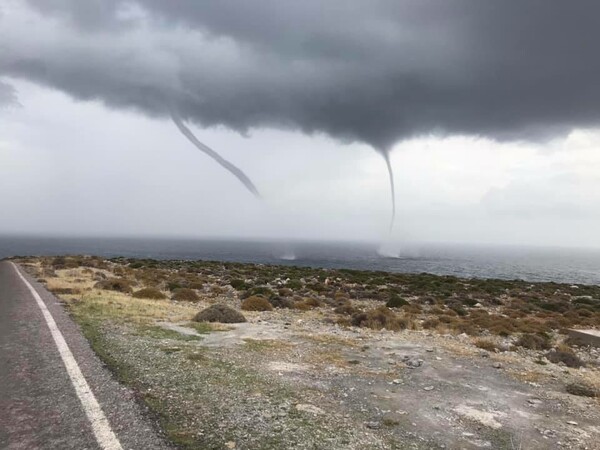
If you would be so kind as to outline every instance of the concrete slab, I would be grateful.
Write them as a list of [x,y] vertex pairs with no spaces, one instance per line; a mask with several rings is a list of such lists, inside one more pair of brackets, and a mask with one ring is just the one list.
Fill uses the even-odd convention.
[[581,330],[570,329],[569,332],[569,336],[573,342],[579,345],[592,345],[590,346],[600,347],[600,330],[589,329],[585,330]]

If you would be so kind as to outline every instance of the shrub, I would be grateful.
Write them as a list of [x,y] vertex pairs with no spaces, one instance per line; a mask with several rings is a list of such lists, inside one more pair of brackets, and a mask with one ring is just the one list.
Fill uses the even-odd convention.
[[198,295],[195,290],[187,288],[178,288],[173,291],[172,299],[179,301],[185,301],[196,302],[200,300]]
[[121,278],[107,278],[109,279],[102,280],[96,283],[94,286],[97,289],[109,290],[118,292],[127,293],[132,293],[132,288],[130,283],[128,280]]
[[573,395],[589,397],[595,398],[596,397],[600,397],[600,392],[592,386],[586,384],[580,383],[571,383],[566,386],[566,391]]
[[366,327],[378,330],[384,328],[388,330],[397,330],[406,329],[408,326],[408,320],[404,318],[400,318],[391,310],[385,306],[380,306],[380,307],[353,315],[351,322],[353,326]]
[[437,328],[440,324],[441,323],[439,319],[433,318],[432,318],[424,321],[422,324],[423,329],[432,329]]
[[315,308],[313,307],[317,307],[321,306],[321,302],[318,299],[310,297],[308,297],[304,299],[304,303],[309,306]]
[[280,288],[278,291],[279,295],[283,297],[289,297],[293,295],[293,291],[291,289],[287,288]]
[[274,308],[269,301],[264,297],[256,295],[247,298],[242,302],[241,307],[242,310],[251,311],[270,311]]
[[143,288],[133,293],[133,297],[137,298],[156,299],[167,299],[166,295],[159,290],[155,288]]
[[303,288],[303,283],[298,280],[290,280],[286,283],[286,287],[292,290],[299,290]]
[[246,318],[238,311],[228,306],[221,304],[214,304],[196,314],[193,321],[200,322],[208,322],[231,323],[239,323],[246,322]]
[[546,354],[546,358],[551,362],[557,364],[562,362],[564,364],[568,367],[573,368],[578,368],[584,366],[584,363],[575,354],[571,352],[559,351],[551,351]]
[[389,308],[398,308],[407,305],[409,305],[409,302],[395,293],[391,293],[386,305]]
[[239,291],[240,290],[245,290],[249,288],[249,285],[244,282],[243,280],[239,279],[232,279],[229,284],[235,289]]
[[350,303],[345,303],[337,307],[333,310],[336,314],[345,315],[352,315],[358,312],[358,310]]
[[502,349],[493,341],[489,339],[485,339],[481,338],[482,339],[477,339],[474,343],[476,347],[492,352],[501,351]]
[[268,300],[274,308],[290,308],[293,306],[293,302],[285,297],[276,296],[269,299]]
[[269,288],[265,286],[257,286],[259,287],[254,287],[246,291],[245,295],[244,293],[244,298],[247,298],[255,296],[269,297],[274,296],[274,292]]
[[176,290],[184,287],[183,281],[181,280],[177,280],[179,281],[172,281],[168,282],[166,286],[169,291],[174,291]]
[[550,348],[550,340],[547,336],[543,335],[538,335],[534,334],[526,333],[519,338],[515,344],[517,346],[533,350],[546,350]]

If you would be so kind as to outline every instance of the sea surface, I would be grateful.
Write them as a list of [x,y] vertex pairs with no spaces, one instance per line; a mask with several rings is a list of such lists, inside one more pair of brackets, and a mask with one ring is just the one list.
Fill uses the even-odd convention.
[[156,239],[108,238],[53,238],[0,236],[0,258],[17,255],[51,255],[84,254],[108,257],[119,256],[138,258],[230,261],[332,268],[343,268],[413,273],[427,273],[474,278],[520,279],[530,281],[549,281],[588,284],[600,284],[600,250],[570,249],[527,247],[498,247],[490,246],[431,244],[413,245],[395,257],[383,256],[379,245],[372,243],[331,242],[306,242]]

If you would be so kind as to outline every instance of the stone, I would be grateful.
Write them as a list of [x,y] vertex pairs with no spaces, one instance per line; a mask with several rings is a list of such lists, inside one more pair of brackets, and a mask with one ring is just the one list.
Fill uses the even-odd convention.
[[365,425],[367,428],[376,430],[381,428],[381,423],[377,421],[369,421],[371,422],[366,422]]
[[498,369],[502,368],[502,364],[498,362],[495,362],[492,367]]
[[235,449],[236,447],[236,443],[232,441],[230,441],[225,444],[225,446],[229,449]]
[[428,391],[432,391],[434,388],[434,386],[427,386],[423,388],[423,390]]
[[574,343],[581,345],[587,346],[600,347],[600,330],[595,330],[591,329],[587,330],[579,329],[580,330],[569,329],[569,339]]

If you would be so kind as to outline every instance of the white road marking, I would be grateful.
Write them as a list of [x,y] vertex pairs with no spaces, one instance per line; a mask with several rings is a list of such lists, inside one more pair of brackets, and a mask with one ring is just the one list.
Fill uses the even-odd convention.
[[71,381],[80,400],[84,410],[91,424],[92,429],[99,445],[104,450],[122,450],[121,444],[112,430],[108,421],[82,373],[64,338],[50,312],[36,290],[26,279],[15,264],[11,262],[18,275],[28,288],[41,310],[52,335]]

